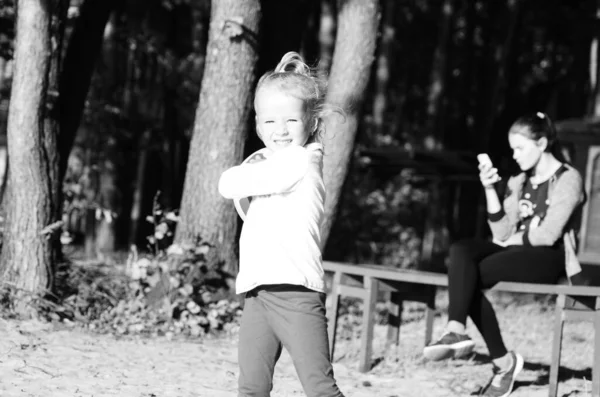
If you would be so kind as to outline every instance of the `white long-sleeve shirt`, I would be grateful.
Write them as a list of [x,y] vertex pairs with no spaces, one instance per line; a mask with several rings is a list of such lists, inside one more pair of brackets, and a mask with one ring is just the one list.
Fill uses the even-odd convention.
[[324,292],[323,270],[320,246],[321,242],[320,228],[324,212],[325,190],[322,173],[323,150],[321,144],[310,144],[305,147],[293,146],[272,153],[264,151],[265,159],[259,162],[232,167],[223,173],[219,182],[219,191],[225,198],[236,199],[252,197],[245,219],[240,238],[240,269],[236,281],[236,293],[241,294],[261,285],[276,284],[290,284],[301,285],[315,291]]

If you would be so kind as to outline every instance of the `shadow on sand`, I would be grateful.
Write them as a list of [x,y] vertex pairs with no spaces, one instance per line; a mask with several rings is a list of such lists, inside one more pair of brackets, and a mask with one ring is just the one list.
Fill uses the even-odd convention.
[[[519,387],[538,386],[547,386],[549,382],[550,365],[534,362],[525,361],[523,369],[525,370],[542,373],[533,382],[519,381],[515,381],[513,391],[518,389]],[[592,368],[588,368],[581,370],[575,370],[564,366],[560,366],[559,371],[559,383],[575,378],[578,379],[591,379],[592,373]],[[474,353],[470,359],[479,364],[487,364],[491,363],[491,357],[487,355],[476,353]],[[479,395],[480,390],[475,391],[470,395]],[[561,397],[567,397],[573,393],[567,394]]]

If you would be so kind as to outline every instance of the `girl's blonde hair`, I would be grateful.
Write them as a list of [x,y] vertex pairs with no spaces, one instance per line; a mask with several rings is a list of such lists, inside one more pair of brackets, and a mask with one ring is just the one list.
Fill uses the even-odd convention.
[[331,112],[325,105],[324,102],[326,91],[326,80],[324,76],[306,64],[303,58],[296,52],[288,52],[282,58],[275,68],[275,69],[266,73],[259,79],[255,93],[255,102],[258,92],[265,87],[274,87],[282,90],[288,94],[304,101],[312,122],[314,120],[315,126],[307,143],[320,142],[324,132],[324,128],[323,117]]

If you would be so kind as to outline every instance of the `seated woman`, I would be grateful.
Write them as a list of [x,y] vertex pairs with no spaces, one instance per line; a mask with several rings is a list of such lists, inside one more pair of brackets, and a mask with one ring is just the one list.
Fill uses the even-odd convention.
[[512,390],[515,378],[523,366],[523,357],[515,352],[508,352],[504,344],[494,310],[482,291],[501,281],[536,283],[556,283],[565,272],[573,284],[582,283],[581,268],[576,256],[574,228],[575,214],[585,198],[580,173],[561,159],[553,124],[546,114],[539,112],[530,116],[521,117],[512,125],[508,133],[508,140],[515,160],[522,171],[508,180],[504,201],[500,200],[493,185],[501,179],[490,161],[480,160],[479,175],[485,191],[489,223],[494,241],[479,239],[459,241],[451,246],[449,261],[449,318],[442,338],[424,348],[424,357],[433,360],[463,357],[472,351],[475,344],[465,333],[467,315],[471,318],[484,339],[494,363],[494,375],[482,394],[486,396],[508,396]]

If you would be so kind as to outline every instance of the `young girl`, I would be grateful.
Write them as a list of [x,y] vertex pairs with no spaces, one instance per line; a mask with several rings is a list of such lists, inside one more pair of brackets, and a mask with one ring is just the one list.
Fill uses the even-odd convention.
[[239,396],[270,396],[274,367],[284,346],[289,352],[306,395],[310,397],[336,397],[343,396],[336,384],[330,360],[326,324],[324,282],[320,246],[321,242],[320,229],[324,211],[325,190],[322,174],[323,149],[317,138],[323,129],[322,120],[324,91],[320,82],[297,53],[287,53],[273,71],[264,75],[258,82],[254,102],[257,132],[266,147],[253,155],[241,165],[225,170],[219,182],[219,191],[224,197],[238,201],[236,207],[244,220],[240,241],[240,269],[236,282],[236,293],[246,293],[240,332],[238,354],[240,370],[239,381]]
[[475,344],[465,333],[466,316],[471,317],[484,339],[494,363],[494,375],[484,390],[484,396],[508,396],[512,390],[515,378],[523,367],[523,358],[518,353],[508,352],[503,342],[494,310],[482,291],[501,281],[536,283],[555,283],[565,272],[573,284],[582,283],[581,268],[577,260],[573,225],[575,213],[584,199],[581,176],[578,171],[560,159],[554,126],[546,114],[540,112],[519,119],[509,128],[508,139],[514,158],[522,172],[508,180],[504,201],[500,200],[493,185],[500,179],[489,158],[480,160],[480,179],[485,191],[489,223],[494,241],[478,240],[461,241],[451,245],[449,271],[449,320],[442,338],[423,349],[425,357],[434,360],[465,356],[473,350]]

